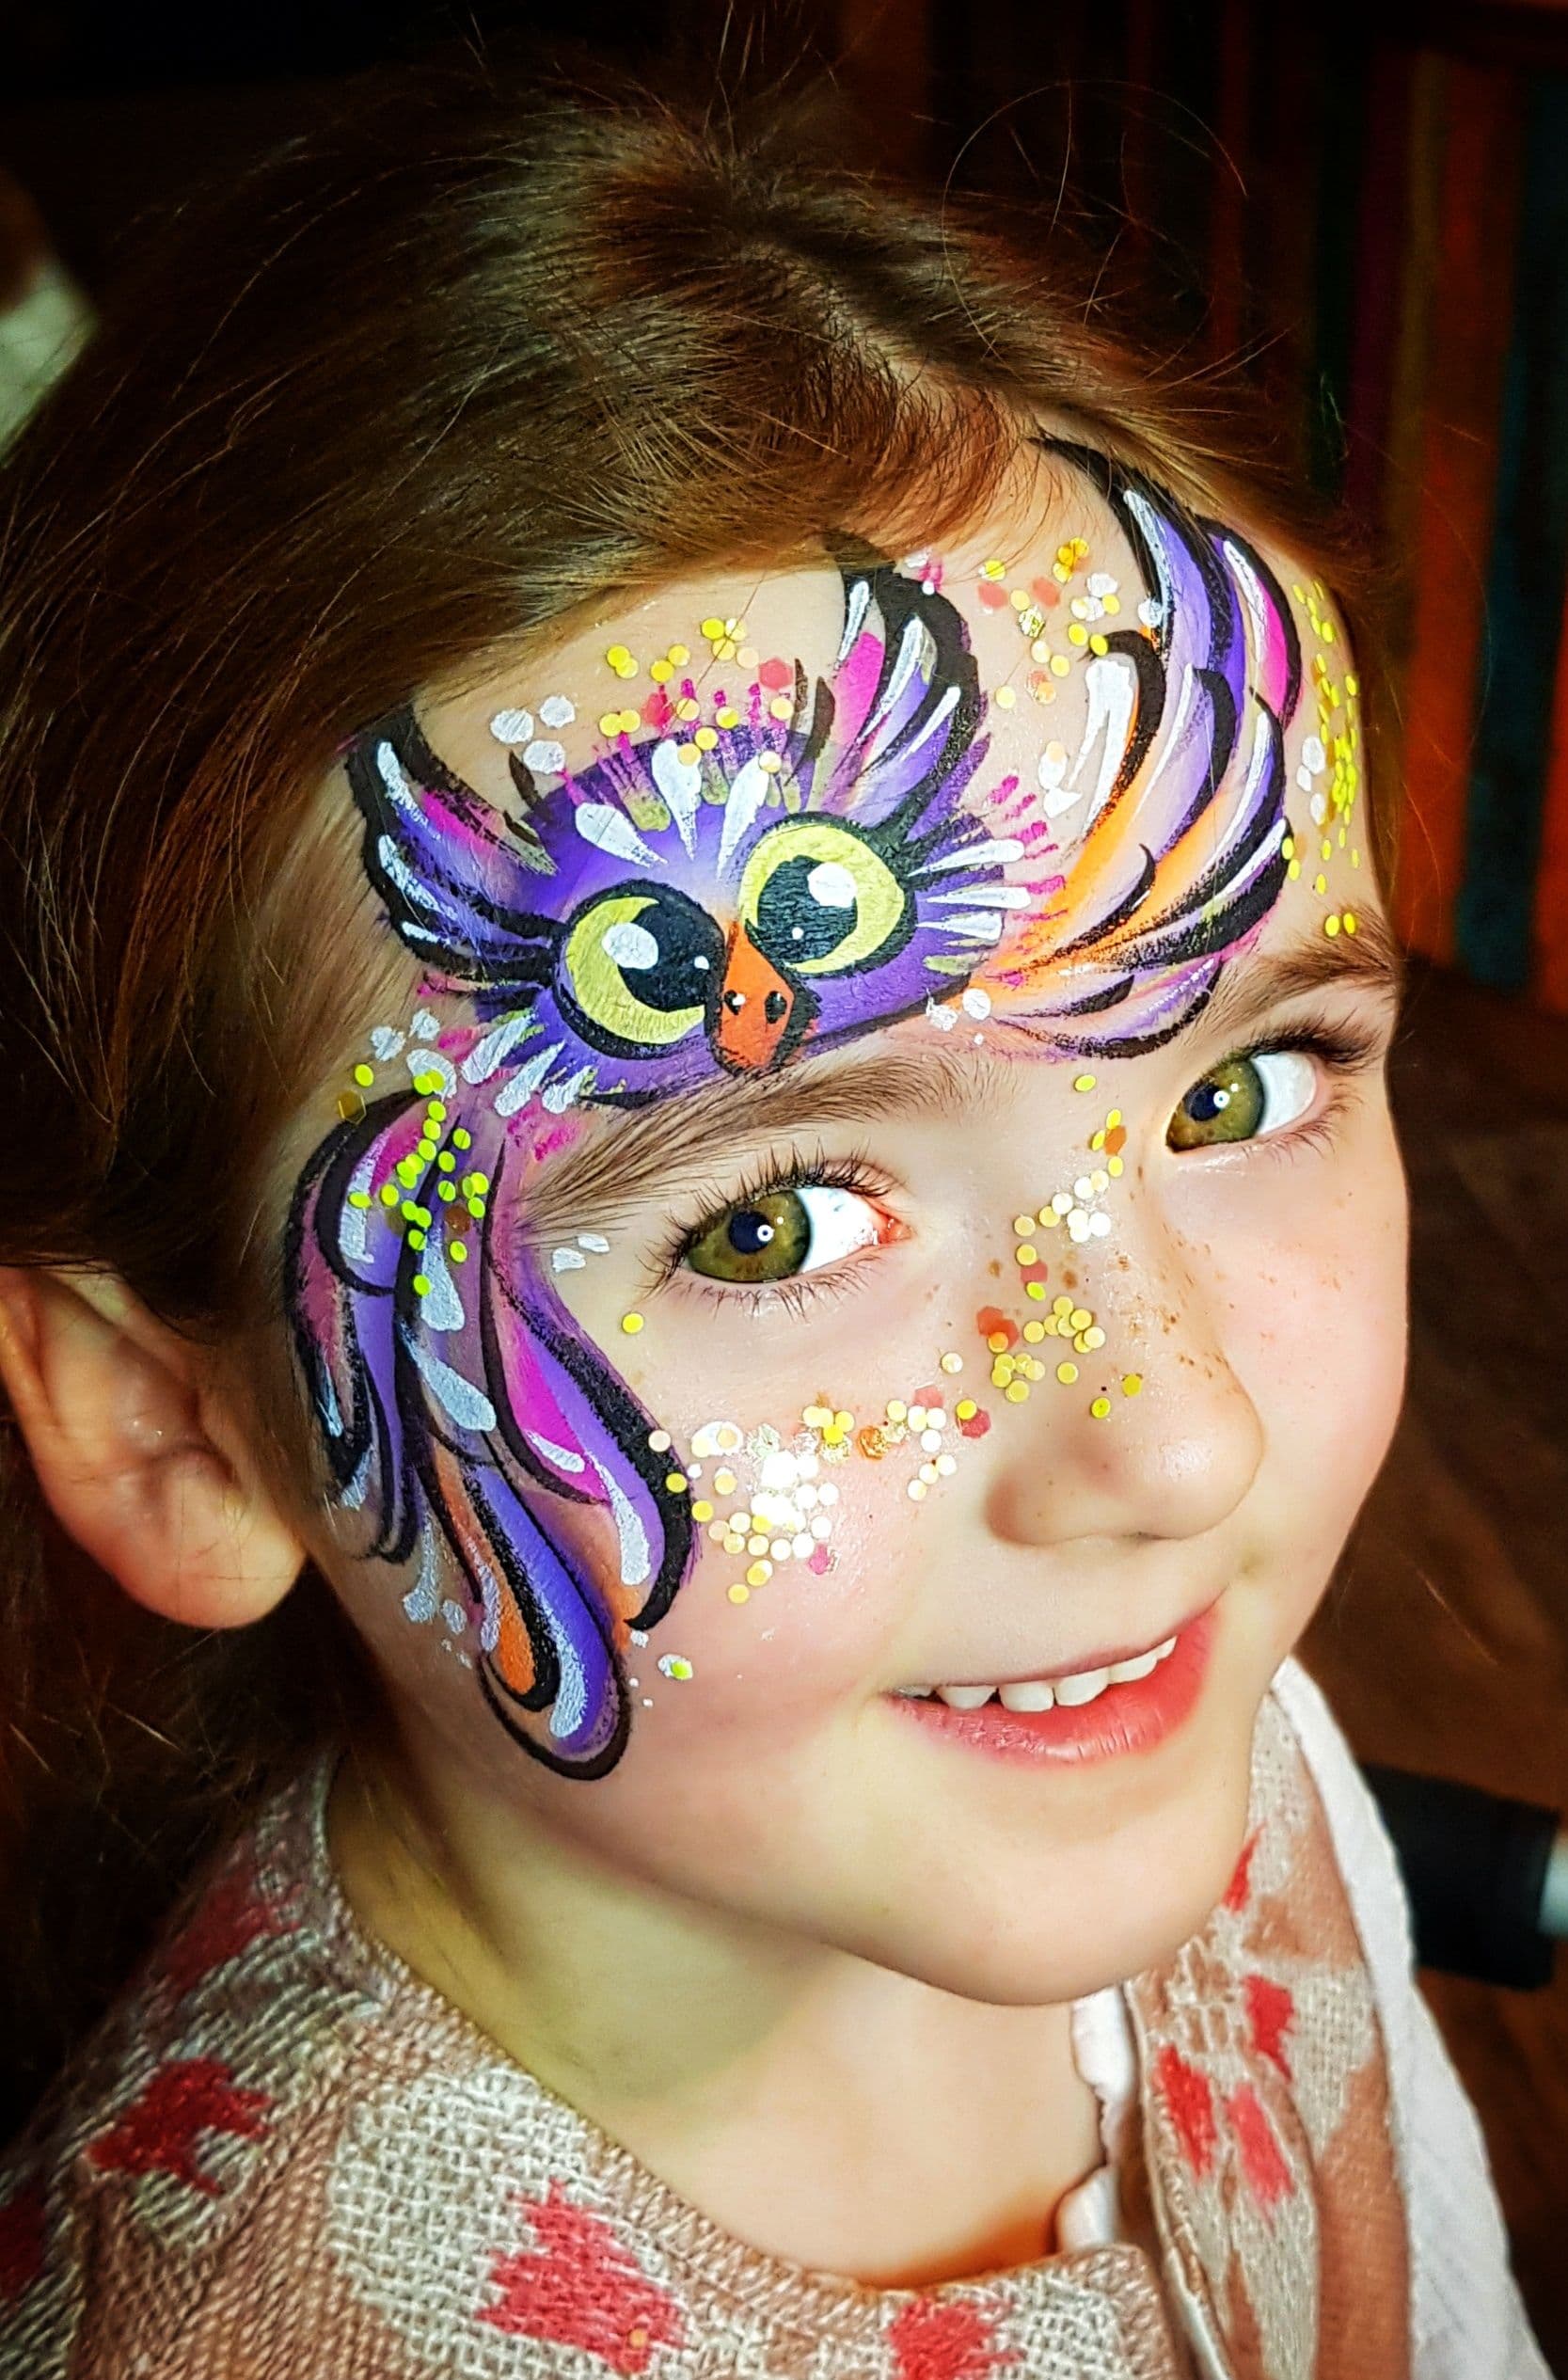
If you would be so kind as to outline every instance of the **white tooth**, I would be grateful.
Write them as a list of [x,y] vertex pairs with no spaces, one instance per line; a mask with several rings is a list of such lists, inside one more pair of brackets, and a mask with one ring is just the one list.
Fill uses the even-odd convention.
[[990,1701],[994,1690],[990,1686],[977,1685],[945,1685],[937,1687],[936,1691],[948,1706],[957,1709],[969,1710],[978,1708]]
[[1104,1667],[1055,1680],[1055,1694],[1058,1702],[1072,1706],[1082,1706],[1097,1698],[1104,1690],[1109,1681],[1110,1672]]
[[1002,1704],[1009,1709],[1022,1712],[1041,1711],[1054,1707],[1056,1693],[1052,1684],[1045,1680],[1023,1680],[1002,1685],[998,1690]]
[[1173,1634],[1153,1649],[1157,1658],[1164,1658],[1173,1651],[1177,1642],[1177,1635]]
[[891,1690],[896,1697],[911,1699],[930,1699],[932,1690],[917,1688]]
[[1107,1674],[1111,1683],[1126,1682],[1148,1675],[1158,1663],[1159,1654],[1153,1649],[1110,1666]]

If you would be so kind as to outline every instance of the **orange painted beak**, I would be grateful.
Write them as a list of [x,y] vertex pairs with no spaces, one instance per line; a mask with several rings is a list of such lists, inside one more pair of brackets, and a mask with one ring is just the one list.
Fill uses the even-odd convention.
[[791,987],[752,939],[745,927],[738,924],[731,929],[712,1039],[721,1062],[736,1071],[768,1071],[798,1038],[810,1017],[800,1012],[803,994]]

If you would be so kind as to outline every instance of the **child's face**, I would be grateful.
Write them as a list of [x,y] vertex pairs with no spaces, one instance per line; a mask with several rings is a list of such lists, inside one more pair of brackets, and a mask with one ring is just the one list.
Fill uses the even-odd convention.
[[[420,710],[430,757],[388,729],[355,763],[372,880],[427,975],[408,1014],[384,1020],[341,1124],[301,1182],[291,1275],[298,1341],[343,1482],[326,1567],[378,1657],[425,1764],[643,1883],[844,1948],[974,1998],[1058,2002],[1145,1967],[1191,1933],[1224,1888],[1241,1844],[1254,1717],[1274,1671],[1303,1632],[1388,1442],[1402,1382],[1404,1202],[1380,1065],[1393,1017],[1379,898],[1362,840],[1354,675],[1332,611],[1285,563],[1274,586],[1244,546],[1195,557],[1138,497],[1120,516],[1070,470],[1046,502],[871,585],[832,567],[692,580]],[[895,1690],[1061,1675],[1105,1649],[1152,1647],[1207,1610],[1210,1640],[1193,1706],[1159,1741],[1086,1759],[1064,1734],[1161,1704],[1162,1673],[1053,1716],[1061,1757],[1002,1756],[998,1706],[969,1734]],[[531,771],[538,841],[522,857],[511,753]]]

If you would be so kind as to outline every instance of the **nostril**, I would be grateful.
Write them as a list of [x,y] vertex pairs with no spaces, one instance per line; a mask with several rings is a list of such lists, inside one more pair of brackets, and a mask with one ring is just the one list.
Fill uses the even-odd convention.
[[745,1005],[746,997],[744,992],[729,989],[721,994],[723,1006],[733,1014],[738,1014]]
[[765,1000],[765,1016],[768,1022],[776,1023],[782,1020],[787,1012],[789,1003],[786,995],[781,992],[771,992],[767,994]]

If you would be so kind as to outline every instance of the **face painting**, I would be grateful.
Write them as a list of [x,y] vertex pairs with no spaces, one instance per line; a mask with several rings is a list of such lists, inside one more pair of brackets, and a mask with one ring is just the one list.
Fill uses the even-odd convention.
[[[1032,778],[998,768],[966,622],[935,576],[884,564],[842,566],[842,635],[830,670],[748,668],[721,619],[705,623],[713,650],[749,679],[703,716],[692,684],[600,718],[600,754],[577,770],[538,725],[566,725],[570,705],[500,719],[517,807],[499,811],[441,762],[407,707],[357,737],[344,764],[363,827],[362,863],[390,927],[422,968],[421,998],[459,1003],[464,1023],[443,1026],[422,1007],[404,1035],[378,1028],[376,1056],[403,1055],[410,1087],[350,1101],[298,1181],[287,1237],[287,1289],[296,1351],[325,1440],[336,1503],[365,1516],[368,1557],[420,1566],[409,1610],[433,1610],[445,1552],[464,1583],[487,1704],[532,1756],[563,1776],[598,1777],[617,1763],[629,1735],[626,1645],[666,1617],[697,1550],[690,1494],[666,1436],[562,1301],[554,1277],[576,1252],[540,1250],[526,1230],[531,1190],[594,1106],[644,1107],[723,1077],[754,1077],[922,1014],[937,1033],[981,1015],[993,1046],[1078,1064],[1154,1050],[1193,1021],[1300,864],[1286,810],[1285,731],[1302,694],[1300,646],[1283,589],[1247,543],[1085,451],[1053,443],[1050,452],[1115,519],[1141,581],[1068,630],[1088,703],[1085,739],[1073,760],[1049,745]],[[574,1505],[605,1514],[619,1545],[619,1587],[602,1586],[562,1522]],[[1046,1336],[1095,1341],[1069,1303],[1023,1312],[1031,1349]],[[987,1343],[1012,1383],[1019,1329],[1002,1320]],[[516,1714],[549,1712],[547,1746],[518,1726]],[[1036,653],[1053,649],[1041,594]]]

